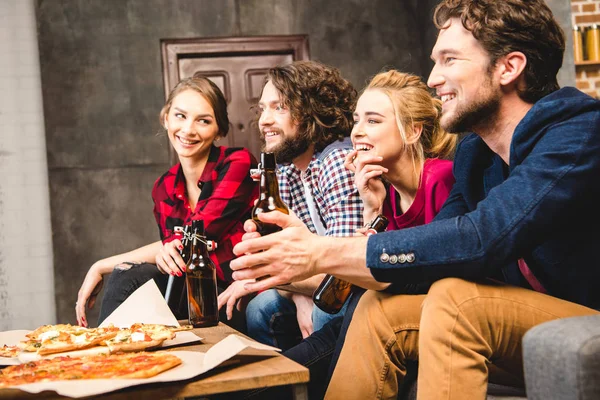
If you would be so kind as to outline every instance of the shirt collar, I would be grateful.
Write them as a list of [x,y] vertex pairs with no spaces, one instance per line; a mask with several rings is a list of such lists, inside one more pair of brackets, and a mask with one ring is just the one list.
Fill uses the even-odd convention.
[[[180,163],[178,163],[172,167],[169,172],[176,176],[175,178],[172,195],[172,199],[182,199],[187,197],[187,191],[185,177]],[[217,146],[211,145],[208,159],[201,176],[197,183],[197,184],[201,189],[203,183],[211,180],[213,170],[219,159],[220,151]]]
[[316,164],[319,161],[317,157],[319,154],[313,153],[311,160],[305,171],[302,171],[292,163],[288,164],[280,164],[279,168],[279,172],[288,176],[295,176],[293,175],[302,176],[311,176],[311,171],[315,168]]

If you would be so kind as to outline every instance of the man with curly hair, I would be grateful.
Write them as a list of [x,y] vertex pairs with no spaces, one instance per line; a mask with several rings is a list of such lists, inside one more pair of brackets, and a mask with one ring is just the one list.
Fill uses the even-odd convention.
[[233,251],[240,256],[231,263],[234,280],[270,275],[270,279],[246,285],[250,290],[262,290],[271,285],[302,280],[317,273],[327,273],[369,289],[359,300],[326,394],[325,399],[395,399],[405,380],[408,365],[418,360],[418,399],[485,399],[489,382],[524,385],[522,342],[528,329],[546,322],[575,316],[599,315],[600,304],[598,248],[600,230],[600,102],[571,87],[559,88],[556,77],[564,55],[565,37],[544,0],[443,0],[435,9],[434,20],[440,32],[430,57],[435,62],[427,83],[442,100],[441,126],[449,132],[471,132],[459,144],[454,160],[453,171],[456,181],[446,202],[431,224],[363,237],[344,238],[314,237],[294,217],[275,212],[260,215],[262,222],[277,224],[285,229],[263,239],[247,233]]
[[[273,152],[280,167],[278,172],[280,195],[293,213],[301,219],[311,232],[324,236],[352,236],[362,225],[362,202],[355,187],[353,173],[344,168],[344,158],[353,148],[349,137],[353,126],[353,111],[357,95],[356,91],[350,83],[342,77],[337,69],[314,61],[298,61],[287,65],[275,67],[269,70],[258,106],[260,113],[258,123],[264,151]],[[334,315],[327,314],[314,305],[311,295],[325,275],[321,274],[305,281],[294,283],[295,292],[272,289],[263,292],[249,302],[246,309],[248,334],[256,340],[287,350],[321,327],[332,318],[343,315],[345,309]],[[248,282],[242,281],[233,285],[219,297],[219,307],[228,304],[228,314],[241,297],[249,293],[242,287]]]

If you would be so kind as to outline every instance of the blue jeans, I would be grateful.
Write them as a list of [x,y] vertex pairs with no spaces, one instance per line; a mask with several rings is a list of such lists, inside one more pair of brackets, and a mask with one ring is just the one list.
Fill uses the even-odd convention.
[[[343,316],[335,314],[327,324],[295,346],[284,352],[283,355],[310,369],[310,379],[308,386],[309,399],[322,399],[324,395],[343,346],[348,328],[358,301],[365,290],[354,286],[352,295],[348,300],[344,308],[345,312]],[[250,399],[274,399],[283,400],[292,399],[292,392],[290,386],[279,386],[275,387],[247,391],[230,393],[226,395],[219,395],[214,398],[217,400]]]
[[[260,294],[250,301],[246,309],[246,320],[248,331],[248,335],[257,341],[280,348],[284,351],[298,344],[303,339],[297,322],[296,313],[296,308],[293,302],[279,295],[278,291],[274,289],[270,289]],[[339,313],[335,314],[329,314],[324,312],[315,306],[312,313],[313,329],[316,332],[333,319],[344,315],[348,302],[347,302]]]

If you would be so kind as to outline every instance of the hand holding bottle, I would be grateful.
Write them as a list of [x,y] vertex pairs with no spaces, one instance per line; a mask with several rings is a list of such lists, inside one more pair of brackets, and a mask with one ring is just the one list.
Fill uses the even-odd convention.
[[287,206],[282,200],[279,193],[279,188],[276,173],[276,161],[273,153],[263,152],[261,155],[261,162],[259,166],[260,172],[260,184],[259,197],[251,213],[251,217],[255,224],[259,233],[263,236],[279,231],[281,228],[272,224],[266,224],[258,218],[258,214],[276,211],[289,214],[289,210]]
[[185,272],[186,264],[181,256],[180,251],[184,247],[182,243],[179,239],[175,239],[167,243],[163,244],[159,252],[156,256],[156,264],[159,270],[163,273],[175,276],[183,276],[183,272]]
[[316,274],[314,252],[322,247],[319,243],[323,238],[311,233],[301,220],[294,215],[287,215],[279,212],[260,213],[259,217],[262,222],[278,225],[283,230],[263,237],[256,232],[256,225],[251,221],[247,221],[244,226],[247,232],[244,236],[242,241],[235,246],[233,250],[238,257],[231,262],[230,267],[234,271],[233,276],[234,280],[255,279],[266,275],[270,276],[264,280],[246,284],[245,288],[251,292],[268,289],[275,286],[304,280]]

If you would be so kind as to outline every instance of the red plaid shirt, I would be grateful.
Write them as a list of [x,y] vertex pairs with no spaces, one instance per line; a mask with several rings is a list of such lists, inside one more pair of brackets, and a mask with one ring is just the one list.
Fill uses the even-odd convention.
[[175,165],[155,182],[152,195],[155,204],[154,211],[163,244],[175,239],[174,228],[191,224],[191,220],[204,219],[205,232],[208,239],[216,241],[218,245],[217,250],[209,254],[216,265],[218,280],[228,282],[232,281],[229,263],[235,257],[231,249],[240,241],[244,232],[243,227],[244,221],[249,218],[254,202],[258,195],[258,185],[251,179],[249,171],[257,166],[256,160],[248,150],[241,148],[233,148],[212,146],[207,163],[198,182],[201,191],[195,210],[191,210],[187,197],[185,178],[180,163]]

